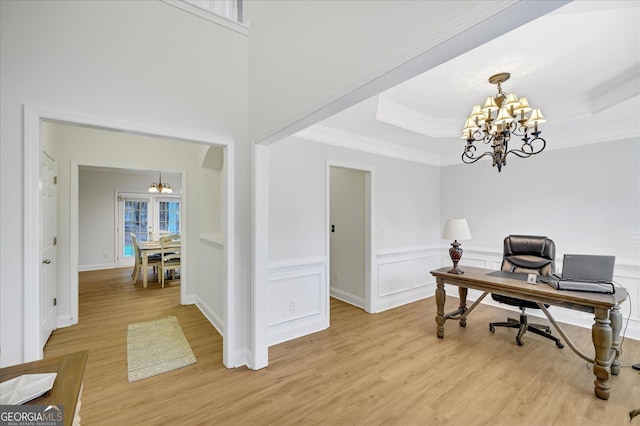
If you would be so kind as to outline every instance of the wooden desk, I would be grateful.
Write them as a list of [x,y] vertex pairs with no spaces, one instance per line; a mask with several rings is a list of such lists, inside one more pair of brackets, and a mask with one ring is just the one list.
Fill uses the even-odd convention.
[[[148,256],[151,254],[161,253],[161,245],[160,241],[148,241],[137,243],[141,254],[142,262],[143,286],[146,289],[148,279],[147,275],[148,267]],[[166,246],[172,248],[180,248],[181,244],[181,240],[175,240]]]
[[0,383],[25,374],[57,373],[52,389],[41,396],[26,403],[33,405],[63,405],[64,415],[63,425],[80,424],[79,411],[83,377],[88,351],[83,351],[16,365],[0,369]]
[[[596,377],[594,390],[597,397],[605,400],[609,398],[610,389],[609,380],[611,374],[618,375],[620,370],[619,357],[621,353],[620,340],[620,332],[622,324],[622,316],[618,307],[628,296],[623,289],[617,288],[614,295],[568,291],[558,291],[545,284],[529,284],[524,281],[486,275],[495,271],[472,267],[463,267],[464,274],[458,275],[446,273],[450,268],[446,267],[430,272],[436,277],[437,337],[444,338],[444,322],[449,319],[458,320],[462,327],[466,327],[466,318],[477,305],[491,292],[535,302],[541,309],[564,340],[577,355],[594,365],[593,371]],[[558,306],[595,314],[595,320],[592,330],[592,335],[595,352],[595,358],[588,357],[577,348],[550,314],[544,304]],[[458,286],[460,305],[455,311],[445,314],[444,310],[446,298],[444,283]],[[480,290],[484,292],[479,299],[474,302],[469,309],[466,305],[466,301],[468,288]]]

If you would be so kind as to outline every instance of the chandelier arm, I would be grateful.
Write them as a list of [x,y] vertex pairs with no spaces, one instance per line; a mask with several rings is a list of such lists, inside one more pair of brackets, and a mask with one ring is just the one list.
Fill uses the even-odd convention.
[[488,151],[477,157],[475,157],[467,155],[467,151],[465,151],[462,155],[462,161],[466,164],[471,164],[476,162],[482,158],[486,156],[490,156],[495,159],[493,152]]
[[[511,153],[516,155],[521,158],[527,158],[531,156],[539,153],[543,151],[546,146],[546,140],[537,136],[529,142],[527,141],[518,149],[512,149],[506,152],[505,156]],[[539,149],[535,149],[532,142],[541,141],[542,145]],[[530,151],[525,151],[524,148],[526,146],[530,147]]]

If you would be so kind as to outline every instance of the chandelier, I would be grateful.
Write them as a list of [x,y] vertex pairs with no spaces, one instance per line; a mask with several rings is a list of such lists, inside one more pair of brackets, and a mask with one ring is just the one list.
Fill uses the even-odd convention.
[[163,193],[165,194],[172,193],[172,190],[169,184],[163,184],[161,180],[161,172],[160,175],[159,181],[160,182],[156,183],[155,182],[151,184],[148,190],[149,193]]
[[[501,84],[510,78],[510,73],[500,73],[490,77],[488,81],[492,84],[497,84],[498,93],[494,96],[487,97],[484,106],[475,105],[463,129],[462,139],[467,141],[462,157],[462,161],[467,164],[474,163],[483,157],[490,156],[493,160],[493,166],[497,166],[499,173],[506,164],[506,156],[512,153],[522,158],[527,158],[544,150],[547,141],[540,137],[541,132],[538,128],[538,125],[546,122],[539,108],[534,109],[530,107],[526,97],[519,98],[513,93],[506,94],[502,90]],[[481,142],[488,145],[491,149],[477,156],[475,142]],[[509,149],[509,143],[512,137],[522,140],[522,145],[518,148]],[[527,118],[526,113],[530,113]]]

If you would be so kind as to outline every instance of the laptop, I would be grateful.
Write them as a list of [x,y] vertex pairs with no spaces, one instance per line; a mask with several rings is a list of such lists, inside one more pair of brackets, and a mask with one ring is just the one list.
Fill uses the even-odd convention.
[[613,275],[615,263],[615,256],[595,255],[569,254],[565,254],[563,258],[563,265],[562,274],[558,279],[567,280],[593,282],[600,282],[611,283],[613,279]]
[[584,291],[589,292],[613,294],[616,291],[613,283],[613,275],[615,263],[615,256],[570,254],[564,254],[562,275],[554,274],[555,280],[546,283],[559,290]]

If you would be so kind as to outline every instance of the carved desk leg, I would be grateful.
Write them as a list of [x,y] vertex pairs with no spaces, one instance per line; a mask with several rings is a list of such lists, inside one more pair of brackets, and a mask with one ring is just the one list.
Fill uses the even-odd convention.
[[[458,310],[463,314],[466,310],[466,301],[468,290],[469,289],[462,287],[458,287],[459,293],[459,297],[460,301],[459,308]],[[467,317],[463,318],[459,321],[461,327],[466,327],[466,318]]]
[[610,369],[609,362],[611,351],[613,333],[608,315],[607,309],[601,308],[595,308],[595,322],[592,328],[592,337],[595,349],[595,359],[593,371],[596,377],[595,383],[595,393],[598,398],[606,400],[609,398],[610,388],[609,382],[610,374]]
[[437,324],[437,338],[444,338],[444,325],[445,321],[444,316],[444,308],[446,297],[444,286],[444,282],[442,278],[436,278],[436,296],[437,314],[435,319]]
[[619,306],[616,306],[611,309],[609,316],[611,322],[612,334],[612,348],[616,351],[616,355],[612,363],[611,368],[611,375],[619,375],[620,369],[620,363],[619,359],[622,350],[621,346],[620,335],[620,331],[622,327],[622,315],[620,312]]

